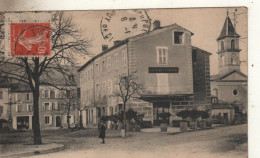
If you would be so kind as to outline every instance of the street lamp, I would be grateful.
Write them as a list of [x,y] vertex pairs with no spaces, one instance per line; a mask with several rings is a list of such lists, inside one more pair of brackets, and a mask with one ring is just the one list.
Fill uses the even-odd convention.
[[[10,89],[8,89],[9,101],[8,103],[4,103],[9,105],[9,112],[8,123],[12,125],[13,120],[12,117],[12,111],[11,113],[12,109],[12,105],[16,103],[12,102],[11,97]],[[12,127],[12,126],[11,125],[11,127]]]

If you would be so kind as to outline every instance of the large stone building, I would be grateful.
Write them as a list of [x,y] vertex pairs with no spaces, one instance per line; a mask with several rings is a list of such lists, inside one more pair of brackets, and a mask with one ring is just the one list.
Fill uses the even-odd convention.
[[[73,127],[77,124],[79,124],[79,113],[78,108],[74,107],[80,107],[79,96],[79,89],[77,85],[77,79],[76,75],[71,77],[71,84],[65,84],[62,80],[62,75],[58,73],[55,73],[55,78],[60,79],[59,83],[55,84],[55,87],[51,86],[43,85],[40,86],[39,103],[40,128],[63,127],[67,127],[67,114],[69,105],[68,104],[69,100],[71,102],[70,107],[70,126]],[[16,130],[17,129],[27,129],[31,130],[33,125],[32,126],[33,112],[33,95],[28,85],[17,83],[10,81],[5,82],[1,80],[2,84],[0,86],[0,111],[2,108],[1,118],[8,120],[12,119],[12,128]],[[8,104],[10,101],[12,104]]]
[[176,112],[187,108],[210,109],[211,102],[210,85],[210,78],[209,57],[210,53],[191,45],[191,37],[193,33],[186,29],[176,24],[163,27],[160,26],[160,21],[156,20],[152,31],[129,38],[122,41],[115,41],[112,47],[103,46],[103,52],[94,57],[85,64],[78,70],[80,73],[81,101],[82,108],[86,109],[83,113],[83,124],[85,127],[89,125],[95,125],[98,123],[100,116],[105,115],[117,114],[122,108],[123,101],[113,94],[118,90],[117,84],[119,75],[135,72],[138,78],[138,83],[143,85],[145,92],[141,95],[139,99],[133,99],[127,103],[127,109],[131,108],[140,113],[145,113],[144,120],[150,120],[154,125],[158,125],[161,121],[157,114],[169,112],[173,115],[169,118],[169,124],[175,119],[181,119],[176,116]]
[[234,117],[234,107],[236,106],[240,108],[243,112],[247,112],[247,76],[240,71],[240,63],[241,65],[240,56],[239,41],[240,35],[236,31],[227,13],[227,15],[222,30],[219,37],[217,38],[218,46],[218,67],[219,71],[218,74],[211,76],[211,88],[213,107],[212,111],[212,115],[222,115],[231,122]]

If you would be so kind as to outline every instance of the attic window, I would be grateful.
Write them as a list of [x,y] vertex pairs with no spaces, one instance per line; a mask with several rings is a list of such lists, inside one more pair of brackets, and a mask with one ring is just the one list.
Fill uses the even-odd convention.
[[182,44],[183,42],[183,32],[174,32],[174,44]]

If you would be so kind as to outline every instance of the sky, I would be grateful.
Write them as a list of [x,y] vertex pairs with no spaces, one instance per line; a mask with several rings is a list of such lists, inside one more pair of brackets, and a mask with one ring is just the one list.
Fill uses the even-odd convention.
[[[162,27],[176,23],[194,33],[192,37],[192,45],[201,48],[213,54],[210,57],[211,76],[218,73],[217,42],[216,40],[220,34],[227,14],[228,9],[230,18],[234,22],[233,13],[235,10],[235,8],[194,8],[192,9],[149,9],[145,10],[150,19],[152,24],[156,19],[160,21]],[[128,37],[141,33],[140,30],[129,34],[125,34],[122,32],[125,25],[120,18],[125,17],[136,17],[137,13],[130,10],[116,10],[114,15],[111,16],[113,10],[105,10],[103,11],[71,11],[66,13],[73,17],[73,21],[84,31],[84,35],[90,39],[92,39],[92,46],[89,50],[91,54],[96,55],[101,53],[102,44],[106,44],[110,47],[112,46],[114,40],[121,40]],[[237,17],[236,31],[240,36],[240,44],[241,53],[240,51],[241,70],[243,73],[248,74],[247,66],[248,62],[247,63],[248,45],[247,40],[248,34],[248,16],[246,8],[236,8],[238,16]],[[108,18],[107,13],[112,17],[110,22],[109,31],[113,32],[115,36],[111,41],[104,39],[101,33],[101,24],[105,24],[105,18]],[[80,60],[81,66],[91,58],[87,56]],[[143,11],[142,13],[145,19],[147,18]]]

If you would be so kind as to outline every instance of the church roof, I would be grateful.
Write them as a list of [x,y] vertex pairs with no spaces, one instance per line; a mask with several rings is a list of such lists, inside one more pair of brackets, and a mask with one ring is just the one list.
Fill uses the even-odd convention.
[[[211,81],[221,81],[225,78],[235,73],[237,73],[242,76],[246,78],[248,78],[246,77],[248,76],[243,73],[237,70],[235,70],[222,74],[212,75],[210,78]],[[236,81],[241,81],[239,80],[238,80]],[[229,79],[228,81],[230,81]]]
[[225,22],[222,29],[221,33],[217,40],[219,40],[225,37],[233,37],[237,36],[235,37],[240,37],[240,35],[236,33],[236,32],[230,19],[228,15],[225,20]]

